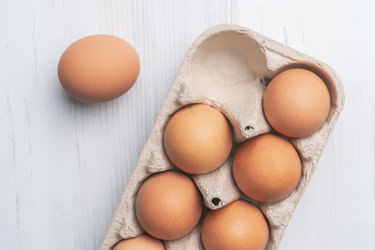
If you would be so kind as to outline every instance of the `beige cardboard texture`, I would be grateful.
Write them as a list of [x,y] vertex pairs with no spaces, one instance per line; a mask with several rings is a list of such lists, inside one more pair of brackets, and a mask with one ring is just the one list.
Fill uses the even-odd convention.
[[[168,159],[163,148],[163,130],[168,120],[173,113],[184,106],[195,103],[205,103],[218,109],[225,115],[233,127],[235,144],[239,144],[245,140],[271,131],[271,127],[267,122],[262,111],[262,100],[264,91],[270,79],[281,70],[292,67],[300,67],[310,69],[319,75],[326,83],[331,95],[331,108],[329,116],[324,124],[319,130],[309,137],[291,140],[299,152],[301,157],[303,167],[301,180],[296,190],[287,198],[275,203],[256,203],[268,219],[270,227],[270,237],[267,250],[277,249],[289,221],[297,204],[312,176],[328,138],[343,107],[344,99],[344,91],[339,77],[328,65],[274,41],[246,28],[234,25],[220,25],[209,29],[199,36],[187,53],[168,95],[149,138],[145,146],[132,176],[124,192],[110,228],[102,245],[101,250],[110,250],[119,240],[133,237],[143,233],[135,215],[134,203],[138,188],[147,177],[154,173],[175,168]],[[217,209],[224,206],[233,201],[241,198],[254,202],[244,196],[237,187],[231,174],[232,155],[221,167],[210,173],[192,176],[202,194],[205,205],[210,209]],[[200,239],[200,223],[192,232],[183,238],[173,241],[164,241],[166,249],[189,250],[204,249]],[[212,198],[219,198],[219,202],[212,202]]]

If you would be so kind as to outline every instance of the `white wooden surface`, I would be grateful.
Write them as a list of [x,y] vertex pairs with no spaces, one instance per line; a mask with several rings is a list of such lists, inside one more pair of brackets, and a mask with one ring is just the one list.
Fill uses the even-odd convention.
[[[43,249],[62,250],[87,250],[98,249],[110,224],[112,216],[162,104],[187,49],[198,35],[210,26],[221,23],[234,23],[246,26],[328,63],[341,75],[346,91],[346,103],[345,108],[320,162],[309,188],[299,204],[279,249],[328,249],[375,249],[375,70],[375,1],[257,1],[237,0],[186,1],[62,0],[0,0],[0,250],[37,250]],[[140,56],[142,69],[137,84],[124,96],[111,102],[94,105],[85,105],[68,98],[58,83],[56,69],[60,54],[70,43],[83,36],[95,33],[106,33],[118,35],[126,39],[135,46]]]

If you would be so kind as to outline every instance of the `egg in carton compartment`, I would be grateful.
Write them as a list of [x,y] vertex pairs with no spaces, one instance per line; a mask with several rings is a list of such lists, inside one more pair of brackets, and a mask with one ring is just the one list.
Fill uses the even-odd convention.
[[[249,29],[235,25],[218,25],[209,29],[199,36],[188,51],[162,108],[149,138],[140,156],[132,176],[124,192],[108,232],[101,247],[102,250],[111,250],[120,240],[131,238],[144,233],[136,218],[135,209],[135,199],[139,188],[145,179],[152,174],[168,170],[176,170],[166,155],[163,145],[163,132],[170,117],[178,110],[187,105],[198,103],[210,105],[223,113],[232,126],[234,139],[234,147],[248,139],[263,134],[268,133],[272,130],[263,113],[262,106],[263,95],[268,83],[273,76],[286,69],[293,68],[305,68],[315,73],[325,82],[330,94],[331,103],[329,115],[322,127],[312,135],[304,138],[290,139],[300,155],[302,166],[301,179],[296,189],[286,198],[280,201],[271,203],[259,203],[252,200],[241,193],[234,181],[231,170],[233,157],[232,153],[223,165],[210,173],[198,175],[190,175],[201,192],[205,206],[209,209],[218,209],[238,199],[244,199],[258,206],[268,220],[270,233],[266,250],[277,249],[294,210],[309,182],[312,177],[318,161],[343,107],[344,101],[344,91],[342,83],[335,71],[326,64],[266,37]],[[200,232],[201,222],[192,231],[181,239],[170,241],[164,241],[166,249],[189,250],[204,249],[201,239]]]

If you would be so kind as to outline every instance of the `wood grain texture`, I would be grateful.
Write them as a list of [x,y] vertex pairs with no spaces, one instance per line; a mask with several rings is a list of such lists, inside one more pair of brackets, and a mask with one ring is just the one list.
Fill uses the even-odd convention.
[[[375,224],[375,88],[373,77],[375,61],[375,1],[364,1],[236,1],[212,0],[208,1],[136,0],[81,1],[67,0],[0,0],[0,248],[9,250],[70,249],[85,250],[98,249],[104,237],[120,198],[186,51],[198,35],[210,26],[221,23],[233,23],[246,26],[328,63],[340,74],[346,90],[346,103],[342,114],[307,191],[298,206],[279,249],[373,249],[375,244],[374,232]],[[58,83],[56,68],[61,53],[72,42],[83,36],[96,33],[115,34],[126,39],[136,47],[141,59],[141,73],[137,83],[126,95],[108,103],[88,105],[77,102],[68,97]]]

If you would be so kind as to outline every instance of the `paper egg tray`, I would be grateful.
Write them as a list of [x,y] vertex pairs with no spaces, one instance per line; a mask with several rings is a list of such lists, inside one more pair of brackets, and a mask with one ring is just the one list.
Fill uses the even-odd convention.
[[[273,131],[262,113],[262,102],[263,94],[268,83],[273,76],[284,69],[294,67],[300,67],[308,69],[319,75],[327,85],[331,98],[331,106],[329,115],[325,123],[319,130],[309,137],[290,140],[299,152],[302,163],[302,173],[299,185],[290,196],[278,202],[272,203],[255,203],[241,193],[234,182],[231,172],[233,153],[221,167],[210,173],[201,175],[191,175],[202,194],[205,206],[209,209],[218,209],[237,199],[245,199],[257,204],[268,220],[270,231],[270,238],[266,249],[277,249],[289,221],[297,204],[312,176],[327,140],[343,107],[344,99],[344,92],[342,84],[338,76],[328,65],[248,29],[243,27],[232,25],[220,25],[209,29],[199,36],[187,53],[155,124],[151,134],[145,146],[132,176],[124,192],[119,206],[113,218],[112,224],[101,247],[102,250],[110,250],[118,241],[139,235],[144,232],[138,223],[135,214],[135,198],[139,187],[148,176],[154,173],[175,168],[168,159],[163,149],[163,132],[166,124],[172,114],[182,107],[194,103],[204,103],[214,107],[219,110],[227,117],[233,129],[234,141],[234,150],[242,142],[249,138]],[[183,238],[172,241],[164,241],[166,249],[190,249],[204,249],[200,237],[200,222],[193,231]],[[212,202],[213,198],[220,198],[219,204]]]

